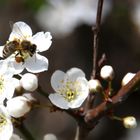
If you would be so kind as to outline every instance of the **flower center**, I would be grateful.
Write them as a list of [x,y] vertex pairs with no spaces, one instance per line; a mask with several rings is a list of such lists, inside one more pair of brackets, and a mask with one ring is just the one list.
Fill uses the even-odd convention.
[[4,78],[1,74],[0,76],[0,93],[2,93],[4,88]]
[[76,99],[79,93],[78,90],[79,92],[79,82],[75,81],[66,80],[68,81],[64,82],[62,81],[63,86],[59,89],[59,93],[69,102],[70,102]]
[[0,133],[2,131],[4,126],[6,125],[7,121],[4,115],[2,114],[0,114]]

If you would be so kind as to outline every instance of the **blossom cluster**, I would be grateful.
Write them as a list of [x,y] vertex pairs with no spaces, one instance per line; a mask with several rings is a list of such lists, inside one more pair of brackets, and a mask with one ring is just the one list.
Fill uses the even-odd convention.
[[[0,46],[0,57],[2,58],[0,61],[0,114],[0,139],[8,140],[13,139],[16,137],[13,133],[13,124],[12,120],[15,120],[24,116],[31,110],[34,102],[34,97],[33,99],[30,93],[34,92],[38,87],[38,73],[48,70],[48,59],[38,53],[48,50],[52,43],[52,37],[50,32],[39,32],[33,35],[31,28],[25,23],[20,21],[13,24],[12,31],[7,42],[2,46]],[[56,92],[49,94],[48,98],[52,104],[60,109],[66,110],[71,109],[75,110],[81,107],[84,103],[89,95],[94,95],[100,93],[104,94],[104,100],[111,102],[112,91],[111,82],[114,77],[114,71],[112,67],[108,65],[101,67],[100,73],[100,77],[105,80],[109,83],[109,90],[104,90],[101,83],[98,79],[92,79],[88,81],[85,74],[81,69],[74,67],[68,70],[66,73],[60,70],[56,70],[53,74],[50,81],[53,89]],[[135,118],[131,117],[127,117],[123,119],[123,123],[126,128],[132,128],[136,127],[136,122]],[[136,74],[129,73],[123,78],[122,82],[122,86],[126,85],[134,76]],[[48,138],[47,134],[44,139]],[[52,139],[52,135],[48,136]],[[54,137],[53,135],[53,139],[57,139]],[[31,92],[27,94],[26,92]]]
[[[0,65],[1,69],[0,70],[0,120],[0,139],[3,140],[9,140],[16,139],[14,135],[13,134],[13,127],[14,119],[16,120],[17,119],[24,116],[31,110],[33,101],[30,94],[26,94],[26,92],[31,92],[35,91],[38,87],[38,79],[36,74],[47,70],[48,68],[48,59],[38,53],[48,50],[51,45],[52,41],[51,42],[52,37],[50,33],[51,32],[39,32],[34,35],[33,34],[31,29],[30,26],[25,23],[21,21],[18,22],[14,23],[13,26],[12,31],[7,42],[2,46],[0,46],[0,58],[1,56]],[[21,94],[18,93],[24,90],[24,91],[26,91]]]

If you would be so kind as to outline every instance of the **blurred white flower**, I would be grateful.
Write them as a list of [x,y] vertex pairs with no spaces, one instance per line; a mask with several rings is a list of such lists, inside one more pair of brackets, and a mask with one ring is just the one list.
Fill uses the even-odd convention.
[[25,73],[27,74],[24,74],[20,80],[21,86],[26,90],[31,91],[35,91],[38,87],[38,79],[36,75],[29,73]]
[[122,86],[126,85],[136,74],[134,73],[128,72],[130,73],[128,73],[123,77],[122,82]]
[[3,105],[0,105],[0,140],[10,140],[11,137],[13,133],[13,126],[11,120],[11,118],[8,113],[6,109]]
[[[26,68],[29,72],[36,73],[44,71],[48,69],[48,59],[45,57],[38,54],[38,52],[42,52],[48,50],[52,42],[52,40],[51,42],[52,37],[50,34],[50,32],[39,32],[32,36],[32,32],[31,28],[25,23],[20,21],[13,24],[13,28],[11,34],[10,34],[8,43],[11,42],[16,41],[18,45],[14,45],[15,47],[15,52],[8,57],[9,58],[8,61],[12,62],[15,69],[15,73],[19,73],[23,71],[24,68]],[[4,57],[4,54],[10,50],[3,51],[3,50],[5,47],[5,45],[0,47],[0,57]]]
[[137,30],[140,34],[140,1],[139,0],[135,0],[133,4],[134,4],[132,10],[130,11],[131,13],[132,20],[135,25],[136,25],[137,29]]
[[30,102],[26,97],[22,96],[19,96],[15,97],[11,99],[8,100],[6,104],[7,104],[6,108],[8,112],[10,115],[11,116],[15,118],[18,118],[23,116],[31,110],[31,103]]
[[57,140],[57,138],[54,134],[48,133],[50,134],[46,134],[43,139],[44,140]]
[[108,65],[106,65],[102,67],[100,73],[101,78],[103,78],[105,80],[112,80],[114,77],[114,71],[112,67],[113,66]]
[[137,122],[135,118],[136,117],[130,116],[123,118],[123,123],[125,128],[135,128],[137,126]]
[[76,68],[72,68],[65,73],[59,70],[55,71],[52,76],[51,79],[51,84],[53,88],[56,92],[57,93],[51,94],[50,93],[49,98],[53,104],[60,108],[65,109],[73,108],[77,108],[81,106],[84,101],[87,97],[89,92],[88,81],[86,80],[84,72],[80,69]]
[[[98,0],[70,0],[72,1],[64,0],[49,0],[49,6],[43,6],[40,10],[36,16],[38,23],[45,28],[47,28],[54,34],[58,37],[60,37],[66,35],[70,33],[79,25],[83,24],[92,25],[94,24],[96,19],[97,5]],[[110,1],[109,0],[105,0],[104,2],[103,13],[103,17],[110,11],[111,7]],[[45,19],[49,19],[50,20],[45,20]]]

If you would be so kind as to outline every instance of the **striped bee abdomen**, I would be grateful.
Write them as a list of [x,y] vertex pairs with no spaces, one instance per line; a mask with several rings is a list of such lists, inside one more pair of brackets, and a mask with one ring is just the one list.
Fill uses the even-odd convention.
[[10,41],[12,42],[7,42],[9,43],[5,44],[3,51],[3,58],[6,58],[13,54],[16,50],[16,49],[19,45],[20,44],[16,41]]

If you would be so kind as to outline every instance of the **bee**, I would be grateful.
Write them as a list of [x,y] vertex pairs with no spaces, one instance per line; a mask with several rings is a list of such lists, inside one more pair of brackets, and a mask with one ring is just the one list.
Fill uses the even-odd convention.
[[[31,43],[30,41],[24,40],[23,40],[20,45],[21,47],[22,48],[18,50],[20,51],[20,50],[24,52],[24,53],[28,53],[30,56],[31,57],[35,54],[37,46],[36,45]],[[22,54],[21,53],[21,55],[22,55]]]
[[30,41],[24,40],[20,42],[17,41],[13,41],[9,42],[4,46],[3,53],[3,58],[5,59],[11,55],[16,52],[15,57],[16,62],[21,63],[19,62],[24,62],[24,54],[29,54],[30,58],[31,57],[35,54],[37,46],[36,45],[31,43]]
[[17,63],[24,62],[25,56],[29,56],[28,55],[31,57],[35,54],[37,47],[36,45],[31,43],[30,41],[26,40],[22,34],[22,32],[21,32],[19,27],[18,26],[16,27],[19,34],[22,40],[21,42],[19,39],[12,41],[9,42],[5,44],[4,48],[2,54],[3,52],[3,58],[5,59],[12,55],[14,52],[15,54],[15,59]]
[[24,40],[18,45],[20,46],[16,46],[19,48],[16,48],[17,54],[16,52],[15,59],[17,63],[24,62],[24,59],[27,54],[31,57],[35,54],[36,50],[36,48],[37,48],[35,44],[31,44],[31,42],[26,40]]

